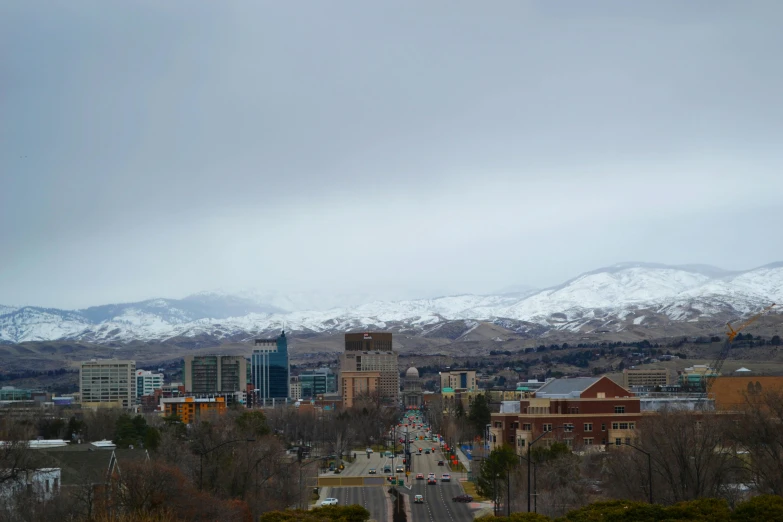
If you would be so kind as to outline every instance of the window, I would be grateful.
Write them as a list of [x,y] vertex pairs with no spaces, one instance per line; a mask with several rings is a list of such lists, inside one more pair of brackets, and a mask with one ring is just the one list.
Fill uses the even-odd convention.
[[606,438],[602,438],[602,442],[601,443],[602,445],[606,445],[607,444],[607,440]]
[[59,479],[54,477],[53,486],[54,491],[57,491],[59,487]]
[[544,424],[543,426],[543,430],[544,432],[548,432],[552,431],[552,424]]
[[497,421],[494,423],[494,427],[497,428],[502,428],[502,422]]
[[566,445],[566,446],[570,448],[573,447],[573,439],[564,439],[563,441]]
[[518,440],[518,446],[521,447],[525,447],[526,440],[521,438],[519,439]]
[[514,422],[513,424],[513,428],[515,429],[519,429],[519,422]]
[[612,429],[615,430],[619,429],[619,423],[615,422],[613,422],[612,425]]
[[616,438],[615,441],[615,445],[619,446],[622,445],[622,440],[620,438]]
[[627,430],[628,428],[628,423],[627,423],[624,422],[619,424],[619,429],[623,430]]
[[45,491],[48,493],[50,489],[50,483],[49,479],[46,479],[45,482]]
[[628,426],[630,430],[635,430],[635,422],[632,422],[628,423]]
[[564,432],[572,432],[574,429],[574,425],[569,423],[565,423],[563,426],[564,428]]
[[588,432],[592,432],[593,428],[593,424],[591,423],[584,423],[584,430],[582,431]]
[[606,425],[607,424],[603,423],[601,425],[601,431],[606,431]]
[[523,428],[521,428],[525,431],[532,431],[532,429],[531,424],[527,423],[525,424],[523,424]]
[[605,392],[598,392],[597,394],[597,398],[601,399],[605,398]]
[[614,409],[615,414],[624,414],[625,412],[625,406],[615,406]]
[[588,437],[583,439],[583,444],[586,446],[591,446],[593,445],[593,441],[594,439],[590,437]]

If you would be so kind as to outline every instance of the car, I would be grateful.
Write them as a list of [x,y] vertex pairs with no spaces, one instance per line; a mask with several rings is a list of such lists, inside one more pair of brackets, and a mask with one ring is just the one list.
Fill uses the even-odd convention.
[[453,502],[471,502],[473,501],[473,497],[469,495],[465,494],[462,494],[452,498]]
[[445,464],[443,460],[439,460],[437,464],[439,466],[445,466]]
[[414,503],[424,503],[424,499],[422,495],[415,495],[414,498]]
[[430,450],[431,449],[426,449],[425,452],[425,454],[429,454],[431,453]]
[[370,474],[377,474],[377,472],[376,468],[370,468],[368,472]]
[[321,502],[321,506],[337,505],[339,501],[338,500],[337,498],[327,498]]
[[433,477],[432,477],[427,480],[428,485],[436,485],[437,483],[437,479]]
[[366,453],[371,454],[373,453],[373,449],[368,447],[367,449],[366,447]]
[[398,465],[396,468],[396,472],[399,473],[403,473],[404,471],[404,466]]
[[450,474],[446,473],[444,473],[441,478],[441,482],[450,482]]
[[435,473],[431,472],[428,474],[428,478],[435,478]]
[[422,473],[417,473],[416,476],[416,480],[423,480],[424,478],[424,474]]
[[393,482],[395,479],[395,477],[391,475],[389,476],[388,476],[386,480],[390,482]]
[[383,468],[383,472],[386,473],[391,473],[392,471],[390,466],[386,466]]

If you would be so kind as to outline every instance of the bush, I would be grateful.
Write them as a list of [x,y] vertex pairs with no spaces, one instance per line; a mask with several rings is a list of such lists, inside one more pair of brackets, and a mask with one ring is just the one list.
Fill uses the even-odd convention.
[[783,498],[773,495],[764,495],[751,498],[745,502],[739,504],[732,515],[731,521],[736,522],[751,522],[764,521],[783,520]]

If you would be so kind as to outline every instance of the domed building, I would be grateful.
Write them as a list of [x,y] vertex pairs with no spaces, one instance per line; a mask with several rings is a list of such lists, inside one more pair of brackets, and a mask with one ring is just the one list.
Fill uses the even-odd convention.
[[422,397],[421,382],[418,370],[414,366],[407,369],[403,382],[403,391],[402,395],[403,399],[403,406],[406,408],[412,407],[417,409],[421,407],[423,401]]

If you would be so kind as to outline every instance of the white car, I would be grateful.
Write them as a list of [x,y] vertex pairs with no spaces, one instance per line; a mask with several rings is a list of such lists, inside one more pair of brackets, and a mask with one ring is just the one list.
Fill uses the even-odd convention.
[[326,498],[325,500],[321,502],[321,506],[337,505],[338,503],[338,499],[336,498]]
[[366,450],[366,453],[371,454],[373,453],[373,449],[368,447]]

